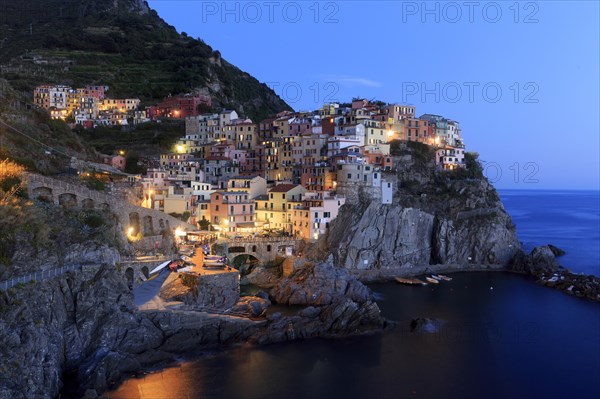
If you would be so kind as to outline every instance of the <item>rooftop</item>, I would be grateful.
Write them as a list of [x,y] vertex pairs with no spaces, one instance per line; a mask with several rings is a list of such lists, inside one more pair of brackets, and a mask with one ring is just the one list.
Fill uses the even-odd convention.
[[298,184],[281,184],[272,188],[269,192],[274,193],[285,193],[299,186]]

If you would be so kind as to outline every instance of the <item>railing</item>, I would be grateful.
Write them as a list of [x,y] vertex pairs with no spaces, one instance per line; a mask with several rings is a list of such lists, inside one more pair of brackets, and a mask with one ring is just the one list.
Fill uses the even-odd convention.
[[228,243],[240,243],[267,242],[279,242],[286,241],[284,242],[295,241],[299,241],[297,238],[291,237],[282,236],[280,237],[247,237],[241,238],[223,239],[218,241]]
[[67,272],[72,271],[77,271],[82,269],[82,265],[71,265],[67,266],[62,266],[62,267],[49,270],[36,272],[6,280],[0,282],[0,290],[7,290],[19,284],[24,284],[28,283],[32,281],[40,281],[60,276]]

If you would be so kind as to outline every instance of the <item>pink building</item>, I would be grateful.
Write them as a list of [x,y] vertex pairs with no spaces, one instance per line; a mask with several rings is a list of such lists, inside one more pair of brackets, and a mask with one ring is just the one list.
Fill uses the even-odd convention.
[[210,203],[209,207],[210,211],[210,222],[215,226],[219,226],[221,230],[226,233],[231,232],[235,232],[239,229],[244,229],[253,228],[255,224],[254,217],[254,201],[249,198],[249,194],[243,191],[237,192],[218,191],[210,194]]
[[84,96],[98,98],[96,99],[101,100],[105,99],[105,94],[107,90],[108,92],[109,87],[107,86],[102,86],[86,85],[83,91]]
[[122,155],[118,155],[111,158],[111,165],[116,168],[122,171],[124,170],[126,165],[126,161],[125,157],[121,156]]

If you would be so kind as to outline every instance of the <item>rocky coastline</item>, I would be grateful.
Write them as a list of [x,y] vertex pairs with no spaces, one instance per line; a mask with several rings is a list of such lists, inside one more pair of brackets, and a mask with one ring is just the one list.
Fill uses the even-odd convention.
[[[149,368],[170,363],[200,350],[248,343],[257,345],[316,337],[343,337],[351,335],[378,333],[390,325],[381,315],[369,289],[344,270],[324,263],[307,267],[279,280],[269,296],[281,303],[302,305],[303,309],[293,315],[272,314],[258,320],[241,317],[210,314],[194,310],[140,311],[134,306],[132,293],[123,277],[115,271],[115,264],[105,264],[92,271],[73,273],[39,284],[28,284],[0,294],[0,354],[3,360],[0,384],[0,398],[55,398],[61,392],[64,376],[68,375],[80,389],[70,393],[72,397],[95,397],[116,384],[125,376]],[[254,302],[265,298],[244,298],[236,305],[240,311],[245,306],[251,311]]]
[[544,246],[536,247],[527,255],[521,251],[513,259],[508,266],[507,270],[527,274],[536,278],[536,282],[540,285],[562,291],[566,294],[593,301],[600,302],[600,277],[592,275],[578,274],[571,271],[565,268],[560,265],[557,258],[565,254],[564,250],[549,244]]

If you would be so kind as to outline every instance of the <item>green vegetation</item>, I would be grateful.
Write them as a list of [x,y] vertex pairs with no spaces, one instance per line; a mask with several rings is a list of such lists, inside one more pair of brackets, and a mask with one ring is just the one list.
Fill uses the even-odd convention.
[[466,152],[464,157],[466,168],[459,168],[454,170],[448,171],[443,172],[444,177],[454,180],[477,179],[484,179],[483,168],[479,161],[479,154],[472,152]]
[[189,211],[186,211],[182,213],[169,213],[169,215],[178,219],[186,223],[191,215]]
[[104,126],[87,130],[79,127],[75,130],[83,142],[101,153],[108,154],[114,154],[123,149],[127,155],[127,166],[136,165],[138,159],[133,159],[129,156],[139,158],[139,153],[148,156],[157,156],[162,152],[167,152],[172,150],[176,142],[185,132],[185,126],[183,121],[177,120],[166,120],[159,123],[151,122],[138,125],[133,129],[127,131],[119,127],[110,127]]
[[208,230],[206,231],[213,229],[212,226],[212,225],[208,220],[204,219],[203,219],[198,222],[198,225],[201,230]]
[[3,68],[2,74],[17,91],[30,94],[35,85],[46,83],[64,83],[79,86],[87,84],[102,84],[110,86],[110,97],[139,97],[145,106],[172,94],[186,93],[218,83],[221,88],[219,92],[210,93],[216,101],[217,106],[228,106],[239,109],[242,104],[246,115],[255,119],[290,108],[265,85],[220,58],[220,54],[202,41],[179,33],[165,22],[152,10],[147,10],[136,0],[99,1],[95,0],[22,0],[17,3],[5,2],[0,20],[0,37],[5,39],[0,49],[0,60],[11,60],[9,68]]

